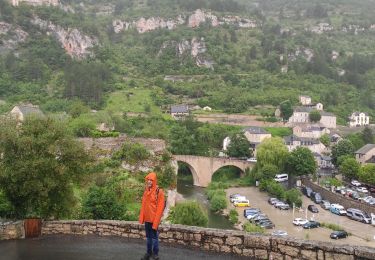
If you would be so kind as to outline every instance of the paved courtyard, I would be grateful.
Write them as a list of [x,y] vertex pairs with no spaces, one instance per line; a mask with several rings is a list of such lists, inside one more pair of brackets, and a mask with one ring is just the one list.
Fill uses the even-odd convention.
[[[141,240],[132,240],[124,238],[113,237],[81,236],[56,235],[52,236],[45,236],[38,238],[32,239],[5,241],[0,241],[0,259],[3,260],[139,260],[145,254],[145,242]],[[160,244],[160,259],[186,260],[197,259],[214,259],[227,260],[244,259],[244,258],[221,254],[213,254],[203,251],[195,250],[179,246],[174,247],[169,245]]]

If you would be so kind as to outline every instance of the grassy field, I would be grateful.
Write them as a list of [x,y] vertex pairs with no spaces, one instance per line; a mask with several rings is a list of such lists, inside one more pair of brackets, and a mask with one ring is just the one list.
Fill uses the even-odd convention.
[[291,128],[285,127],[265,127],[265,130],[269,132],[274,137],[282,137],[290,135],[293,133]]
[[157,113],[157,114],[161,113],[160,108],[155,105],[151,98],[151,90],[147,89],[137,88],[133,88],[135,89],[117,91],[110,94],[109,98],[108,98],[105,110],[115,113],[118,112],[150,113],[154,114]]

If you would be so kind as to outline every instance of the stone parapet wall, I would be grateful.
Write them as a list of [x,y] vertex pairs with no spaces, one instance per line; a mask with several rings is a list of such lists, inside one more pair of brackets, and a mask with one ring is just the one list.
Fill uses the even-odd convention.
[[[299,240],[292,238],[281,238],[256,234],[250,234],[240,231],[223,230],[177,225],[161,225],[159,229],[160,232],[159,237],[162,242],[181,245],[202,250],[224,253],[230,253],[235,255],[246,256],[250,259],[306,259],[323,260],[338,259],[342,260],[351,259],[375,259],[375,248],[344,245],[340,245],[324,242]],[[42,232],[43,235],[57,234],[65,234],[82,235],[93,234],[101,236],[118,236],[128,238],[145,239],[145,235],[144,226],[135,222],[119,221],[48,221],[43,223]]]
[[4,240],[17,239],[25,238],[24,222],[23,221],[19,221],[13,222],[0,222],[0,240]]
[[333,203],[337,203],[341,205],[345,208],[356,208],[368,213],[375,213],[375,207],[366,203],[355,200],[349,197],[344,197],[343,195],[336,193],[330,191],[316,184],[305,178],[302,179],[302,184],[306,186],[311,188],[314,192],[316,192],[320,193],[323,199],[328,200],[331,204]]

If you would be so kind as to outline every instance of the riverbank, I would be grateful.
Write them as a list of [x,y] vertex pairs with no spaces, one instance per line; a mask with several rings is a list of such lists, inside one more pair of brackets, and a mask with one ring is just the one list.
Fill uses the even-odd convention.
[[[305,218],[305,212],[296,212],[293,217],[293,210],[280,210],[275,208],[267,202],[269,197],[267,193],[258,191],[260,190],[255,187],[238,187],[226,189],[228,204],[228,211],[232,209],[236,209],[239,215],[239,220],[242,225],[248,221],[243,215],[243,208],[236,208],[229,202],[229,195],[232,194],[239,193],[245,196],[249,199],[251,207],[258,208],[267,215],[275,225],[275,228],[270,230],[266,230],[266,233],[272,233],[273,230],[286,230],[289,236],[308,240],[327,241],[339,244],[348,244],[375,247],[375,241],[372,239],[375,234],[375,227],[351,220],[346,217],[335,215],[326,210],[325,210],[318,206],[319,211],[320,212],[314,215],[314,219],[319,222],[331,223],[336,224],[344,228],[353,235],[345,239],[337,240],[332,240],[329,236],[332,230],[325,228],[320,228],[308,230],[293,225],[292,223],[293,219],[298,217]],[[303,196],[303,208],[306,208],[310,204],[315,204],[309,199]],[[312,213],[308,212],[307,217],[309,220],[312,216]]]

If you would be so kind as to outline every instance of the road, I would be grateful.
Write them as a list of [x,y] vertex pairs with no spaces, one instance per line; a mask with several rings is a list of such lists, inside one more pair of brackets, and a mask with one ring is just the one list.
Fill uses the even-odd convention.
[[[335,215],[317,205],[319,213],[315,214],[314,219],[319,222],[331,223],[339,225],[349,232],[354,234],[345,239],[335,240],[330,239],[329,236],[332,231],[326,228],[320,228],[308,230],[293,225],[292,222],[294,217],[299,217],[305,218],[306,212],[295,212],[295,216],[293,217],[293,211],[291,210],[284,211],[275,208],[267,202],[269,197],[267,193],[261,192],[255,187],[241,187],[239,188],[229,188],[227,191],[228,202],[230,205],[230,209],[235,207],[229,202],[229,194],[239,193],[246,196],[250,200],[251,207],[260,208],[271,220],[275,225],[275,229],[279,229],[287,231],[289,235],[294,237],[311,240],[328,241],[340,244],[348,244],[375,247],[375,242],[374,238],[375,234],[375,227],[370,225],[351,220],[344,216]],[[236,208],[239,214],[239,218],[242,223],[248,222],[243,215],[243,208]],[[309,198],[303,196],[303,208],[307,208],[307,205],[314,204]],[[309,219],[314,216],[309,210],[307,213],[307,218]],[[267,230],[267,233],[271,233],[273,230]]]
[[[80,236],[60,235],[54,235],[50,236],[45,236],[35,239],[0,241],[0,260],[68,260],[121,260],[139,260],[145,254],[145,242],[141,240],[132,240],[124,238],[114,237]],[[160,259],[174,259],[178,260],[205,259],[233,260],[238,259],[245,259],[242,257],[237,257],[230,255],[222,254],[215,254],[204,251],[188,249],[189,248],[161,244],[159,253]]]

